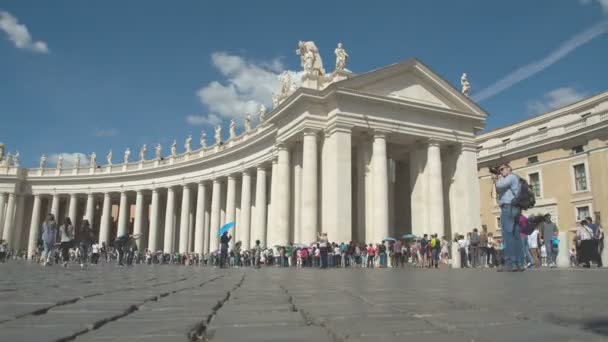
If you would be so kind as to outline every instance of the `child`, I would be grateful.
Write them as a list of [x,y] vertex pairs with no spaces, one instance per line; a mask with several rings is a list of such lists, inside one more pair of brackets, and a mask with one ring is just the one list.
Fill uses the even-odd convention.
[[551,241],[552,245],[551,258],[551,267],[554,268],[556,267],[556,263],[557,257],[559,250],[559,245],[560,241],[556,231],[556,234],[552,237]]
[[547,266],[547,253],[546,248],[544,242],[541,246],[541,256],[542,266],[545,267]]
[[576,252],[575,248],[572,248],[569,253],[570,266],[573,267],[575,267],[577,264],[576,256]]

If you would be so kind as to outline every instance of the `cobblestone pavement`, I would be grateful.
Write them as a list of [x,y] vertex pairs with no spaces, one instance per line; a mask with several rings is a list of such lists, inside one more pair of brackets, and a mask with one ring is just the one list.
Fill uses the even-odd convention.
[[164,266],[140,266],[132,268],[120,268],[110,265],[92,267],[82,270],[73,264],[67,269],[56,266],[45,268],[25,262],[0,264],[0,341],[197,341],[417,341],[608,341],[608,272],[603,270],[544,270],[519,273],[497,273],[490,270],[458,270],[446,271],[403,269],[290,270],[273,268],[224,270],[209,268]]

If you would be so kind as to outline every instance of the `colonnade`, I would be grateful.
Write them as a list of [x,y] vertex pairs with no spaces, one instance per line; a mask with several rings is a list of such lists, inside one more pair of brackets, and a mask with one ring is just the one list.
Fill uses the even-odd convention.
[[[29,256],[35,251],[40,227],[46,213],[52,213],[61,221],[60,213],[70,217],[78,227],[86,218],[98,233],[99,243],[108,243],[114,238],[130,232],[139,236],[138,243],[140,249],[148,248],[153,251],[209,253],[217,249],[219,244],[218,230],[224,223],[235,221],[234,241],[240,241],[245,249],[253,247],[257,239],[264,246],[284,245],[291,242],[306,243],[316,240],[318,231],[327,232],[331,241],[377,242],[399,231],[409,231],[416,234],[431,233],[445,234],[447,225],[454,231],[475,226],[479,218],[461,218],[474,213],[479,194],[471,180],[476,181],[476,161],[474,148],[456,147],[432,139],[411,146],[406,156],[396,161],[407,166],[399,175],[406,175],[406,196],[395,193],[395,177],[391,177],[388,132],[375,131],[364,139],[354,139],[350,129],[335,129],[322,135],[318,131],[306,129],[298,141],[278,142],[271,153],[274,157],[235,172],[227,172],[217,177],[189,182],[185,177],[180,184],[124,187],[121,191],[96,192],[92,186],[88,193],[46,194],[35,190],[32,194],[0,193],[0,235],[14,249],[27,248]],[[399,215],[409,215],[406,224],[393,218]],[[446,166],[442,161],[454,164],[449,175],[445,175]],[[22,238],[25,223],[29,221],[29,229]],[[400,222],[410,227],[393,227]]]

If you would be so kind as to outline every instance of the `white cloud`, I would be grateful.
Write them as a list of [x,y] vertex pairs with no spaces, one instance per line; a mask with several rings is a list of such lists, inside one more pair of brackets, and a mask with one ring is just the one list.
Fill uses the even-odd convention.
[[608,14],[608,0],[579,0],[579,3],[583,5],[588,5],[594,3],[600,4],[599,5],[602,10],[604,14]]
[[117,135],[118,134],[118,130],[114,128],[109,128],[111,129],[100,129],[96,131],[95,135],[98,137],[112,137]]
[[[238,124],[241,124],[243,115],[247,113],[254,115],[262,103],[270,109],[272,101],[272,95],[280,86],[279,76],[285,69],[279,57],[267,62],[255,62],[247,60],[241,56],[231,55],[224,52],[216,52],[211,55],[212,64],[226,80],[220,81],[216,80],[211,82],[196,92],[202,104],[206,107],[208,114],[202,115],[190,115],[186,117],[186,122],[192,125],[210,124],[215,125],[219,124],[224,120],[235,118]],[[302,74],[291,71],[287,71],[291,74],[293,82],[299,83]]]
[[608,32],[608,21],[603,21],[594,25],[588,29],[576,35],[563,43],[548,55],[540,60],[532,62],[517,69],[493,84],[483,89],[473,96],[473,99],[478,102],[485,100],[498,94],[518,83],[544,70],[563,58],[579,47]]
[[34,42],[27,27],[23,24],[19,24],[17,18],[13,16],[8,12],[0,11],[0,30],[5,32],[9,40],[13,42],[16,47],[22,49],[26,49],[40,53],[48,53],[49,51],[47,44],[42,41],[38,41]]
[[538,114],[543,113],[562,107],[580,100],[589,95],[585,92],[580,92],[573,87],[560,87],[562,88],[555,89],[548,92],[543,95],[541,100],[533,101],[529,102],[527,106],[530,113],[533,114]]
[[75,163],[77,155],[80,155],[80,166],[85,167],[89,165],[89,159],[88,155],[81,153],[72,153],[64,152],[62,153],[56,153],[49,155],[47,159],[48,163],[52,165],[56,165],[59,157],[59,155],[63,155],[64,160],[63,165],[64,168],[68,168],[72,167]]

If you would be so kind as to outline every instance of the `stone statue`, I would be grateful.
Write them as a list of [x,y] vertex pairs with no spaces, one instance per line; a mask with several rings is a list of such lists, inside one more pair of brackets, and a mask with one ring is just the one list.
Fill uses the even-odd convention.
[[187,139],[186,139],[184,147],[185,147],[185,151],[186,153],[190,153],[191,151],[191,146],[192,136],[190,135],[188,135]]
[[231,119],[230,125],[229,127],[229,131],[230,139],[232,139],[236,137],[236,134],[235,129],[236,125],[234,119]]
[[201,133],[200,141],[200,145],[202,149],[206,148],[206,134],[203,130]]
[[131,155],[131,152],[129,148],[126,148],[125,152],[124,153],[124,164],[128,164],[130,153]]
[[272,102],[273,104],[273,108],[277,108],[279,104],[279,98],[278,94],[274,94],[273,92]]
[[144,144],[141,149],[140,152],[140,156],[139,154],[140,160],[141,162],[145,161],[145,156],[147,149],[147,148],[146,144]]
[[[56,166],[57,169],[61,169],[63,168],[63,164],[64,158],[62,154],[60,154],[58,158],[58,160]],[[46,161],[46,156],[45,159]]]
[[161,158],[162,148],[160,143],[158,143],[155,148],[155,156],[156,160],[160,160]]
[[110,167],[112,164],[112,156],[113,158],[112,150],[110,150],[106,157],[107,163]]
[[311,76],[324,76],[325,72],[321,58],[318,49],[313,41],[299,41],[298,48],[295,53],[300,56],[301,61],[301,65],[304,70],[306,75]]
[[4,157],[4,151],[5,147],[4,144],[0,143],[0,159],[1,161]]
[[342,43],[338,43],[338,45],[336,49],[335,48],[336,62],[335,71],[339,72],[344,71],[349,56],[343,47]]
[[471,89],[471,86],[468,80],[467,75],[466,73],[463,73],[461,77],[462,93],[464,95],[468,97]]
[[16,151],[12,158],[12,162],[14,167],[19,167],[20,165],[20,155],[19,151]]
[[171,146],[171,156],[174,157],[177,155],[176,144],[176,140],[174,140]]
[[45,154],[42,154],[40,158],[39,164],[39,168],[41,169],[45,168],[47,157],[46,158]]
[[97,166],[96,159],[96,154],[94,151],[90,156],[90,166],[91,168],[95,168]]
[[290,74],[287,72],[283,72],[279,77],[280,82],[280,86],[278,94],[274,94],[273,99],[273,105],[275,108],[284,100],[290,95],[292,94],[295,89],[295,85],[292,81]]
[[75,157],[75,161],[74,166],[76,169],[80,168],[81,157],[79,153],[77,153]]
[[220,145],[221,143],[221,131],[222,129],[220,125],[217,125],[215,129],[215,137],[214,135],[216,145]]
[[251,114],[249,113],[248,112],[245,116],[245,128],[246,132],[250,132],[252,128],[251,125]]
[[265,119],[266,112],[266,108],[264,104],[260,104],[260,107],[258,112],[259,120],[260,123],[264,121]]

